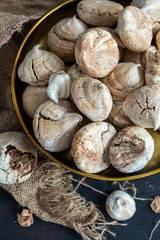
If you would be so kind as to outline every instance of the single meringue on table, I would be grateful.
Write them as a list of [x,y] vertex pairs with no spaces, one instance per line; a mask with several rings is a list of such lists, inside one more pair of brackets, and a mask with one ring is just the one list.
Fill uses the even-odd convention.
[[91,123],[85,126],[78,131],[75,135],[73,139],[71,149],[71,153],[73,157],[73,159],[77,167],[84,172],[91,173],[97,173],[104,170],[105,169],[110,165],[109,156],[109,149],[110,145],[114,138],[116,134],[116,132],[115,128],[111,125],[105,122],[99,122],[95,123]]
[[69,75],[63,71],[61,71],[57,73],[50,76],[49,80],[49,84],[47,88],[47,93],[49,98],[54,101],[58,104],[59,100],[59,98],[61,99],[65,99],[69,97],[70,96],[71,80]]
[[151,135],[143,128],[136,126],[131,126],[126,128],[125,128],[120,131],[111,144],[109,151],[110,162],[114,168],[115,168],[119,171],[125,173],[131,173],[136,172],[144,168],[152,158],[154,150],[154,141]]
[[21,81],[25,82],[31,85],[44,86],[48,84],[48,82],[50,75],[56,72],[61,71],[65,69],[65,66],[63,62],[59,57],[52,53],[47,51],[43,50],[40,49],[40,45],[38,44],[33,47],[31,51],[27,54],[25,58],[20,65],[18,69],[18,75]]
[[136,210],[136,205],[134,200],[129,194],[125,192],[120,190],[115,190],[117,191],[112,192],[108,197],[106,201],[106,210],[109,216],[113,219],[120,221],[128,220],[129,219],[135,214]]

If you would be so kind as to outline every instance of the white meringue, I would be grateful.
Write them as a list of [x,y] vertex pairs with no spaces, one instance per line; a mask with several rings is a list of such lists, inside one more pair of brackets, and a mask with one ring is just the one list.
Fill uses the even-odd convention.
[[61,71],[57,73],[52,75],[51,76],[49,79],[49,84],[47,89],[47,93],[49,98],[57,103],[59,98],[61,99],[65,99],[69,97],[70,95],[71,84],[71,80],[69,75],[63,71]]

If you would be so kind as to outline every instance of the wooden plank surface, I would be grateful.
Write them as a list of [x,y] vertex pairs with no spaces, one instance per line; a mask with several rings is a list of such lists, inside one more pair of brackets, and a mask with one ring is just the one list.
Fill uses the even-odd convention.
[[[3,240],[57,240],[81,240],[81,236],[71,229],[51,223],[46,223],[35,217],[34,218],[34,224],[28,228],[24,228],[20,227],[16,221],[17,218],[16,215],[21,212],[21,208],[12,197],[6,192],[2,189],[0,189],[0,239]],[[150,201],[136,201],[137,210],[134,216],[129,220],[124,222],[128,223],[128,227],[116,226],[112,226],[108,228],[117,234],[116,240],[148,240],[151,231],[157,222],[160,218],[160,214],[155,214],[150,208]],[[136,180],[131,182],[135,184],[136,188],[138,189],[137,196],[138,197],[152,198],[160,194],[160,173],[155,175],[147,178]],[[92,190],[80,185],[79,192],[82,196],[86,197],[87,200],[92,201],[96,204],[97,208],[100,209],[108,221],[112,221],[107,215],[105,211],[105,204],[106,198],[105,196],[95,192]],[[110,182],[101,181],[90,179],[86,179],[85,183],[89,184],[95,188],[110,194],[114,190],[119,189],[118,185],[114,185]],[[153,240],[160,240],[160,226],[156,231],[153,236]],[[112,240],[116,238],[114,238],[107,233],[108,240]],[[78,175],[74,175],[75,179],[76,178],[82,179]]]

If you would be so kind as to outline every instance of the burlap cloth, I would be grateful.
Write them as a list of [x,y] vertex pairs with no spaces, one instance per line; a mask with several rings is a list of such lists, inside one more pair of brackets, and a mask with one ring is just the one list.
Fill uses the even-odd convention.
[[[32,176],[24,183],[12,185],[0,185],[5,189],[12,194],[19,204],[32,210],[34,214],[43,220],[64,225],[74,229],[81,234],[84,239],[88,240],[92,238],[95,239],[107,239],[103,236],[105,231],[109,231],[106,226],[111,224],[106,222],[101,213],[98,211],[93,203],[87,201],[83,198],[73,189],[71,175],[67,171],[56,164],[47,160],[42,155],[37,167]],[[62,0],[0,0],[0,132],[3,132],[11,130],[22,130],[14,109],[12,102],[10,83],[12,69],[15,57],[24,35],[25,30],[31,21],[33,25],[33,20],[38,18],[49,9],[62,2]],[[117,224],[114,221],[113,224]]]

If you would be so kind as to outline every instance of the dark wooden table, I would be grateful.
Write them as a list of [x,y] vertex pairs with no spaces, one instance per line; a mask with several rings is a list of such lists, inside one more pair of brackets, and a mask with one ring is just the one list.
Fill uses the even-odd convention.
[[[82,240],[81,236],[71,229],[51,223],[46,223],[35,217],[34,218],[34,224],[28,228],[24,228],[20,227],[16,221],[17,219],[16,215],[21,212],[21,208],[11,195],[6,192],[2,189],[0,189],[0,240]],[[160,214],[155,214],[150,208],[150,201],[140,201],[136,200],[136,204],[137,210],[134,216],[129,220],[124,222],[128,223],[128,226],[125,227],[121,226],[110,226],[110,230],[116,233],[116,239],[107,233],[106,236],[108,240],[114,240],[112,239],[121,240],[148,240],[151,232],[153,228],[157,222],[160,218]],[[138,189],[137,193],[137,197],[154,198],[155,196],[160,195],[160,174],[156,174],[156,175],[149,177],[137,180],[131,181],[130,182],[135,184],[136,188]],[[108,221],[112,221],[107,215],[105,211],[105,205],[106,197],[98,193],[94,192],[90,189],[80,185],[78,192],[88,200],[93,201],[96,205],[98,209],[100,209]],[[87,178],[85,181],[85,183],[89,184],[95,188],[107,193],[110,193],[115,190],[119,189],[118,185],[113,185],[112,182],[102,181],[95,180]],[[153,235],[152,240],[160,240],[160,225]],[[82,179],[77,175],[73,174],[74,178]]]

